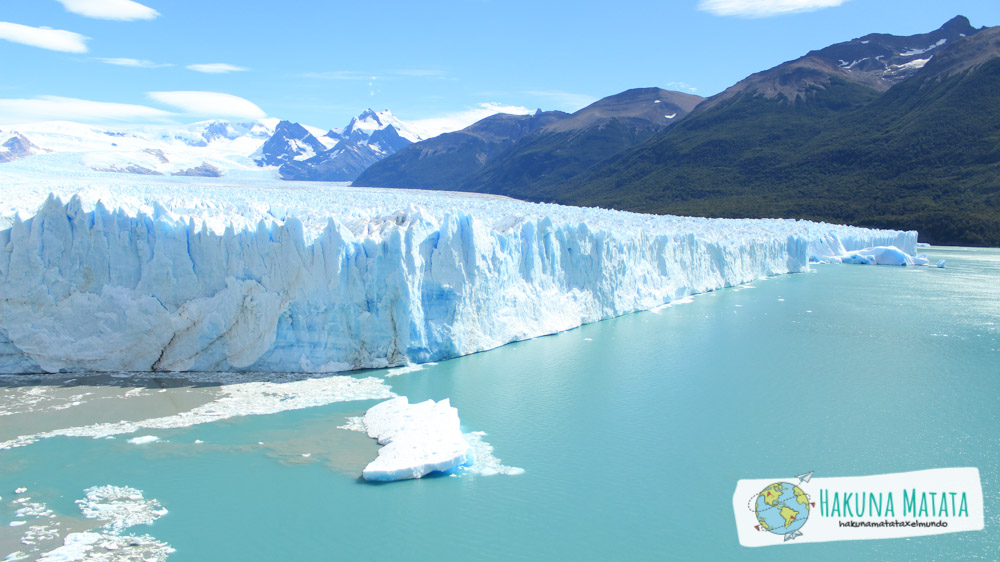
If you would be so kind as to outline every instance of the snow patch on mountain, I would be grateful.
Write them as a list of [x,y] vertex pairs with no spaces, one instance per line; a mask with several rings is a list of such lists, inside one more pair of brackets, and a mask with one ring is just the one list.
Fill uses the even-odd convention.
[[369,108],[361,114],[353,118],[349,124],[341,132],[342,138],[351,138],[352,134],[357,133],[369,137],[376,131],[392,126],[399,135],[412,143],[428,138],[427,133],[412,124],[400,120],[387,109],[377,112]]
[[900,53],[900,56],[906,57],[919,55],[925,53],[942,46],[947,43],[947,39],[941,39],[933,44],[925,48],[921,49],[909,49],[905,51]]

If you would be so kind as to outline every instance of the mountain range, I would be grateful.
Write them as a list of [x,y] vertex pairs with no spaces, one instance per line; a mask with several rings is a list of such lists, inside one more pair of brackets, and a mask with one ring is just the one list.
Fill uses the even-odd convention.
[[397,118],[388,110],[378,112],[368,109],[352,119],[344,129],[333,129],[321,134],[314,134],[298,123],[283,121],[279,122],[273,134],[254,157],[259,166],[277,166],[280,177],[287,180],[318,181],[352,181],[367,167],[409,145],[424,139],[425,135]]
[[572,114],[539,111],[532,115],[493,115],[457,132],[445,134],[405,148],[395,155],[372,165],[354,181],[356,185],[478,191],[482,185],[491,185],[490,192],[529,193],[572,177],[579,171],[667,129],[684,117],[704,99],[698,96],[654,88],[637,88],[604,98]]
[[366,186],[455,190],[499,194],[525,200],[658,213],[745,218],[787,217],[878,227],[920,230],[923,242],[1000,246],[1000,27],[978,29],[959,15],[934,31],[908,36],[875,33],[819,49],[749,76],[709,99],[653,87],[631,89],[600,100],[574,113],[541,110],[529,115],[495,114],[458,131],[432,137],[386,111],[365,110],[342,129],[322,129],[275,119],[246,122],[212,120],[185,126],[99,127],[61,121],[0,129],[0,162],[5,166],[141,174],[279,178],[291,180],[347,181]]
[[[932,32],[909,36],[872,34],[820,49],[751,76],[705,100],[656,89],[629,90],[507,141],[509,145],[481,152],[474,166],[456,142],[443,151],[439,139],[417,143],[371,166],[355,181],[356,185],[445,188],[506,195],[520,199],[658,213],[732,217],[791,217],[870,226],[920,230],[924,242],[1000,246],[1000,28],[975,28],[960,15]],[[673,103],[670,122],[614,112],[616,99],[632,110],[656,101]],[[610,108],[592,121],[588,116],[603,105]],[[487,124],[484,120],[463,131],[470,134]]]
[[344,129],[322,129],[276,119],[242,122],[211,120],[184,126],[162,125],[110,127],[67,122],[44,122],[5,127],[0,132],[0,164],[21,161],[18,166],[37,167],[69,173],[110,172],[149,175],[268,177],[309,180],[350,181],[372,163],[429,135],[394,117],[388,110],[378,112],[368,109],[352,119]]

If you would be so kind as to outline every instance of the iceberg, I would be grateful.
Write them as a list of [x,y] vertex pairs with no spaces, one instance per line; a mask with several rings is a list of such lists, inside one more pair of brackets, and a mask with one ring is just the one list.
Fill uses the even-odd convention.
[[367,481],[392,481],[419,478],[433,472],[449,472],[473,462],[472,447],[462,434],[457,409],[451,406],[448,398],[435,402],[431,400],[410,405],[407,398],[402,396],[388,400],[370,408],[362,419],[367,434],[384,446],[379,450],[377,458],[364,468],[362,476]]
[[890,246],[913,255],[918,233],[858,228],[795,220],[739,220],[660,216],[524,202],[464,194],[278,183],[255,185],[185,178],[53,180],[0,176],[6,187],[0,202],[0,372],[153,371],[332,372],[434,362],[674,302],[689,296],[772,276],[808,270],[810,264],[866,248]]
[[910,266],[917,265],[928,265],[929,261],[925,254],[913,256],[894,246],[879,246],[847,252],[841,256],[832,256],[825,261],[843,263],[847,264],[878,265]]

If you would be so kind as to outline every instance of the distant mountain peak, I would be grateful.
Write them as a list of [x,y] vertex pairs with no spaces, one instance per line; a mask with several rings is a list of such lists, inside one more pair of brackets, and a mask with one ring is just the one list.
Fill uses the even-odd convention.
[[376,131],[392,126],[400,136],[412,142],[416,142],[430,136],[410,124],[398,119],[388,108],[378,112],[368,107],[366,110],[351,119],[348,125],[341,131],[331,130],[330,137],[349,139],[354,143],[370,136]]
[[969,19],[963,15],[957,15],[941,26],[940,30],[945,31],[963,33],[967,34],[970,29],[974,30]]
[[370,165],[423,138],[423,134],[411,125],[398,119],[387,109],[379,111],[368,108],[351,119],[347,126],[341,130],[332,129],[325,135],[337,143],[331,148],[318,152],[307,158],[299,157],[283,160],[278,172],[283,179],[330,181],[351,181]]
[[254,159],[259,166],[268,166],[281,165],[290,161],[308,159],[326,150],[326,146],[304,127],[298,123],[282,120],[276,126],[273,134],[263,145]]
[[43,151],[39,147],[34,144],[26,137],[18,132],[12,132],[12,135],[4,142],[0,146],[0,163],[4,162],[8,162],[36,154]]
[[601,99],[571,115],[567,118],[548,125],[545,130],[551,132],[578,130],[601,125],[611,119],[632,119],[649,123],[653,127],[669,127],[678,116],[684,117],[705,99],[692,94],[667,90],[656,87],[644,87],[631,89]]

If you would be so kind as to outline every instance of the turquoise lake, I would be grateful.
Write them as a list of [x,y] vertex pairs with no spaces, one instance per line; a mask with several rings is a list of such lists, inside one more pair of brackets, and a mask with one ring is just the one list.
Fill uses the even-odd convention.
[[[376,455],[377,445],[363,434],[336,428],[379,401],[347,402],[154,432],[161,441],[139,446],[117,439],[54,437],[0,454],[0,555],[29,548],[18,543],[24,528],[6,526],[14,517],[14,488],[22,487],[72,524],[85,525],[75,501],[92,485],[134,486],[170,511],[150,526],[135,526],[128,532],[151,535],[175,548],[170,561],[205,560],[658,559],[900,559],[1000,558],[1000,249],[925,248],[933,261],[947,259],[946,269],[832,265],[704,295],[660,311],[635,314],[445,362],[385,379],[393,391],[414,401],[451,398],[466,431],[482,431],[503,464],[525,469],[521,475],[439,477],[377,485],[358,480],[362,468]],[[799,544],[753,549],[740,547],[731,504],[739,478],[791,478],[809,470],[820,476],[850,476],[965,466],[980,468],[986,515],[984,531],[902,539]],[[354,377],[384,376],[385,371],[366,371]]]

